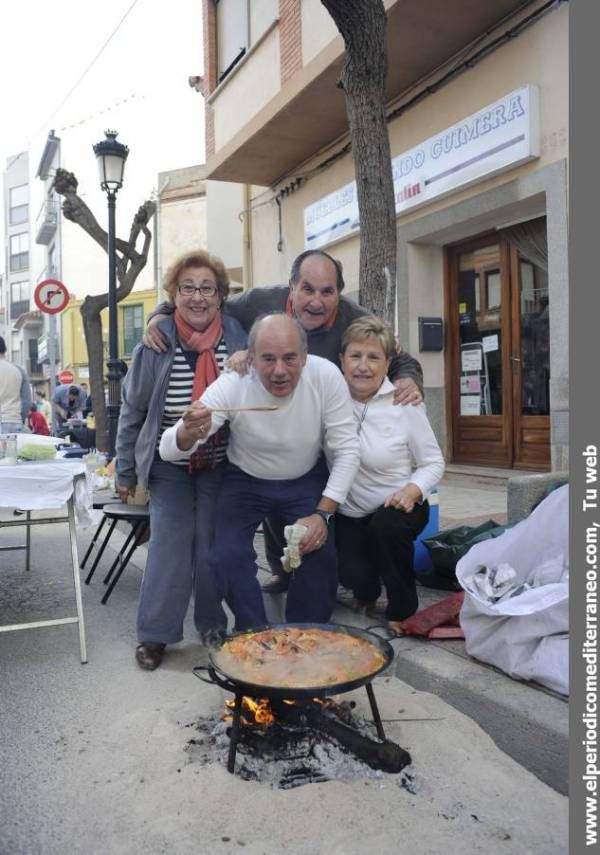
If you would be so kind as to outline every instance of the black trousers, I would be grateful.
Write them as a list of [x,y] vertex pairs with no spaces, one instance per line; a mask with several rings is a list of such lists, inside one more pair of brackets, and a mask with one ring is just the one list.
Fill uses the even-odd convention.
[[386,614],[387,620],[402,621],[416,612],[418,605],[414,567],[414,541],[427,524],[429,517],[429,504],[425,501],[408,513],[392,508],[380,508],[372,514],[361,518],[351,518],[337,513],[335,523],[335,532],[338,557],[338,572],[340,581],[343,586],[351,589],[358,600],[366,603],[376,601],[381,592],[382,582],[385,587],[388,599]]

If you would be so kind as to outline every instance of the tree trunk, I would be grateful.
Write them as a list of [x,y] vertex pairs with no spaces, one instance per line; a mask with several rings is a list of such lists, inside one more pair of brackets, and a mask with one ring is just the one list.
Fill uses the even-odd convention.
[[346,51],[345,61],[340,80],[345,96],[354,161],[360,224],[359,300],[364,307],[394,324],[396,295],[396,257],[397,245],[394,192],[390,149],[385,107],[385,86],[387,67],[386,34],[387,21],[383,0],[322,0],[322,4],[328,10],[344,40]]
[[84,332],[88,354],[90,390],[92,404],[96,425],[96,444],[98,448],[105,450],[108,446],[108,432],[104,384],[104,350],[101,321],[101,310],[107,306],[108,301],[106,295],[94,296],[87,295],[80,308],[83,321]]
[[[108,449],[108,431],[104,387],[104,353],[100,312],[108,306],[108,293],[100,295],[86,296],[80,310],[82,315],[87,349],[90,375],[90,391],[96,424],[96,444],[99,449]],[[146,264],[152,237],[147,224],[155,212],[155,203],[147,200],[138,210],[133,220],[128,241],[116,239],[116,263],[118,287],[116,293],[117,302],[121,301],[130,293],[137,278]],[[94,239],[108,253],[108,235],[100,226],[89,208],[77,193],[78,182],[75,176],[63,169],[58,169],[52,186],[56,192],[64,197],[62,209],[65,218],[76,223]],[[135,249],[140,233],[145,237],[141,251]]]

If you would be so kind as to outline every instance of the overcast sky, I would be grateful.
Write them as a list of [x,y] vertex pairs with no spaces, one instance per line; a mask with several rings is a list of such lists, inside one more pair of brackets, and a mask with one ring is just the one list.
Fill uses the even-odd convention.
[[[29,148],[33,179],[48,132],[54,128],[71,160],[63,164],[76,172],[83,193],[94,208],[102,202],[92,145],[103,138],[105,129],[119,130],[119,139],[131,148],[126,168],[125,187],[119,197],[123,217],[131,214],[157,184],[157,172],[204,162],[204,127],[202,97],[187,85],[188,76],[202,73],[202,6],[198,0],[103,0],[102,4],[84,0],[10,0],[0,3],[0,96],[2,127],[0,138],[0,162],[4,171],[7,158]],[[131,10],[103,52],[62,106],[60,106],[129,9]]]

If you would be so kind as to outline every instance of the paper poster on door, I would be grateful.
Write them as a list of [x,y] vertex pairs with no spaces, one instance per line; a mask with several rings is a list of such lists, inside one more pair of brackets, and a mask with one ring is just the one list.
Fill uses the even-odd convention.
[[480,395],[461,395],[460,400],[460,416],[467,416],[480,415],[481,409],[481,399]]
[[493,334],[482,338],[483,351],[487,353],[498,350],[499,346],[499,341],[498,334]]
[[460,377],[460,391],[461,395],[472,393],[481,393],[481,378],[479,374],[474,375]]
[[461,354],[461,368],[462,372],[477,371],[482,371],[482,350],[478,348],[473,350],[463,350]]

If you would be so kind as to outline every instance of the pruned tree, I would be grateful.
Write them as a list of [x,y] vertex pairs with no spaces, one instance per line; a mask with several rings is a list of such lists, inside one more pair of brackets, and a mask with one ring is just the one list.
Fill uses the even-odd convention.
[[[90,377],[90,388],[96,421],[96,441],[99,448],[108,448],[107,423],[104,389],[104,353],[100,312],[108,306],[108,293],[96,295],[86,295],[81,307],[85,338],[88,354]],[[118,285],[116,293],[117,302],[121,301],[130,293],[137,278],[146,265],[152,237],[148,224],[155,212],[155,203],[147,200],[138,210],[133,220],[128,241],[116,238],[116,272]],[[78,182],[74,174],[58,168],[53,183],[53,190],[64,198],[62,209],[65,218],[77,224],[108,253],[108,234],[98,223],[90,209],[77,193]],[[141,234],[143,241],[141,250],[135,249]]]
[[369,310],[393,323],[396,295],[396,257],[397,245],[394,192],[389,139],[385,107],[385,87],[387,71],[386,31],[387,21],[383,0],[320,0],[334,21],[345,43],[345,59],[338,85],[344,90],[355,170],[360,226],[359,301]]

